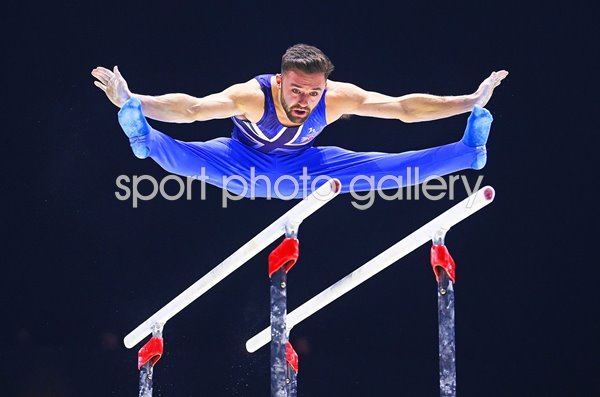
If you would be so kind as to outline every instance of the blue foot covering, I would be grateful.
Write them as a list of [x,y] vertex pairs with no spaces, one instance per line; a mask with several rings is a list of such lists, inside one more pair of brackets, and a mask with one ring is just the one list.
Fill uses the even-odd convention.
[[125,102],[118,114],[119,123],[125,133],[129,138],[131,147],[135,156],[141,159],[147,158],[149,156],[150,152],[145,139],[149,133],[151,128],[147,122],[142,112],[141,103],[137,97],[132,97],[127,101]]
[[[481,147],[486,145],[490,131],[493,118],[491,114],[487,109],[477,106],[475,106],[470,115],[467,122],[467,126],[463,136],[462,141],[465,145],[472,147]],[[485,147],[483,149],[478,155],[471,165],[471,168],[478,170],[483,168],[486,164],[487,158]]]

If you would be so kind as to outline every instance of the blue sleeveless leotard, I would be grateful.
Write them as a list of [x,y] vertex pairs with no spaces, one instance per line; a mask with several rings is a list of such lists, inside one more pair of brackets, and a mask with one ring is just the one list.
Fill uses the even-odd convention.
[[264,112],[261,120],[256,123],[242,120],[236,117],[232,117],[234,128],[232,134],[232,138],[263,153],[274,154],[289,154],[304,150],[312,146],[315,138],[319,135],[326,125],[325,105],[326,89],[319,102],[306,121],[299,126],[291,127],[283,126],[278,120],[272,95],[271,79],[273,74],[256,76],[256,79],[259,83],[264,96]]

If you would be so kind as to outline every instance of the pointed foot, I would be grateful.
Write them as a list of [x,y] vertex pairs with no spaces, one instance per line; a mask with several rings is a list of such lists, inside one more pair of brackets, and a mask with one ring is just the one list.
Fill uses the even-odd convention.
[[471,168],[478,170],[482,169],[485,165],[487,161],[487,153],[485,145],[486,145],[489,135],[493,118],[491,114],[487,109],[477,106],[475,106],[468,119],[467,124],[462,140],[465,145],[478,149],[477,156],[471,165]]
[[130,140],[130,144],[133,152],[136,157],[143,159],[149,156],[150,151],[146,144],[145,139],[149,133],[151,128],[143,115],[141,103],[137,97],[131,97],[128,101],[124,103],[121,109],[118,113],[118,119],[121,127]]
[[493,118],[491,114],[487,109],[475,106],[468,119],[467,124],[462,140],[467,146],[476,147],[486,145],[489,135]]

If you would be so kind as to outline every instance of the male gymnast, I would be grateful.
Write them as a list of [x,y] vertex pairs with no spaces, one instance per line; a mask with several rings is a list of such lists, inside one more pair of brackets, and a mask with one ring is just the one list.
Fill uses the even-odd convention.
[[[372,190],[377,186],[383,189],[398,188],[400,179],[404,185],[410,181],[407,172],[418,169],[419,179],[411,182],[417,184],[429,177],[446,175],[465,169],[482,169],[487,160],[486,145],[493,117],[484,107],[490,99],[494,90],[508,74],[504,69],[490,74],[471,95],[441,96],[426,94],[411,94],[395,97],[365,90],[355,85],[327,79],[334,68],[328,57],[316,47],[297,43],[283,54],[280,73],[257,76],[249,81],[234,85],[220,92],[200,98],[180,93],[151,96],[132,93],[116,65],[112,70],[102,67],[93,68],[94,84],[104,92],[112,103],[121,108],[117,117],[137,158],[151,158],[167,171],[184,176],[197,177],[201,172],[208,177],[207,182],[246,197],[302,198],[311,193],[315,186],[308,183],[308,189],[297,189],[307,185],[306,180],[325,176],[338,179],[342,182],[341,193]],[[314,140],[326,126],[346,115],[364,116],[413,122],[429,121],[449,117],[471,111],[463,137],[454,143],[427,149],[401,153],[355,152],[336,147],[313,147]],[[150,126],[145,117],[165,122],[186,123],[215,119],[232,118],[233,130],[231,138],[219,138],[203,142],[185,142],[173,139]],[[278,177],[277,189],[272,188]]]

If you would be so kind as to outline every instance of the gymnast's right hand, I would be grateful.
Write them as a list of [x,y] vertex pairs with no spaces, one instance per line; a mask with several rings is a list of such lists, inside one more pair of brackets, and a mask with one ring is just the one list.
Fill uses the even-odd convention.
[[133,95],[129,89],[126,81],[120,73],[117,66],[114,67],[113,71],[99,66],[92,70],[91,74],[98,80],[93,83],[104,92],[112,103],[119,107],[120,107]]

